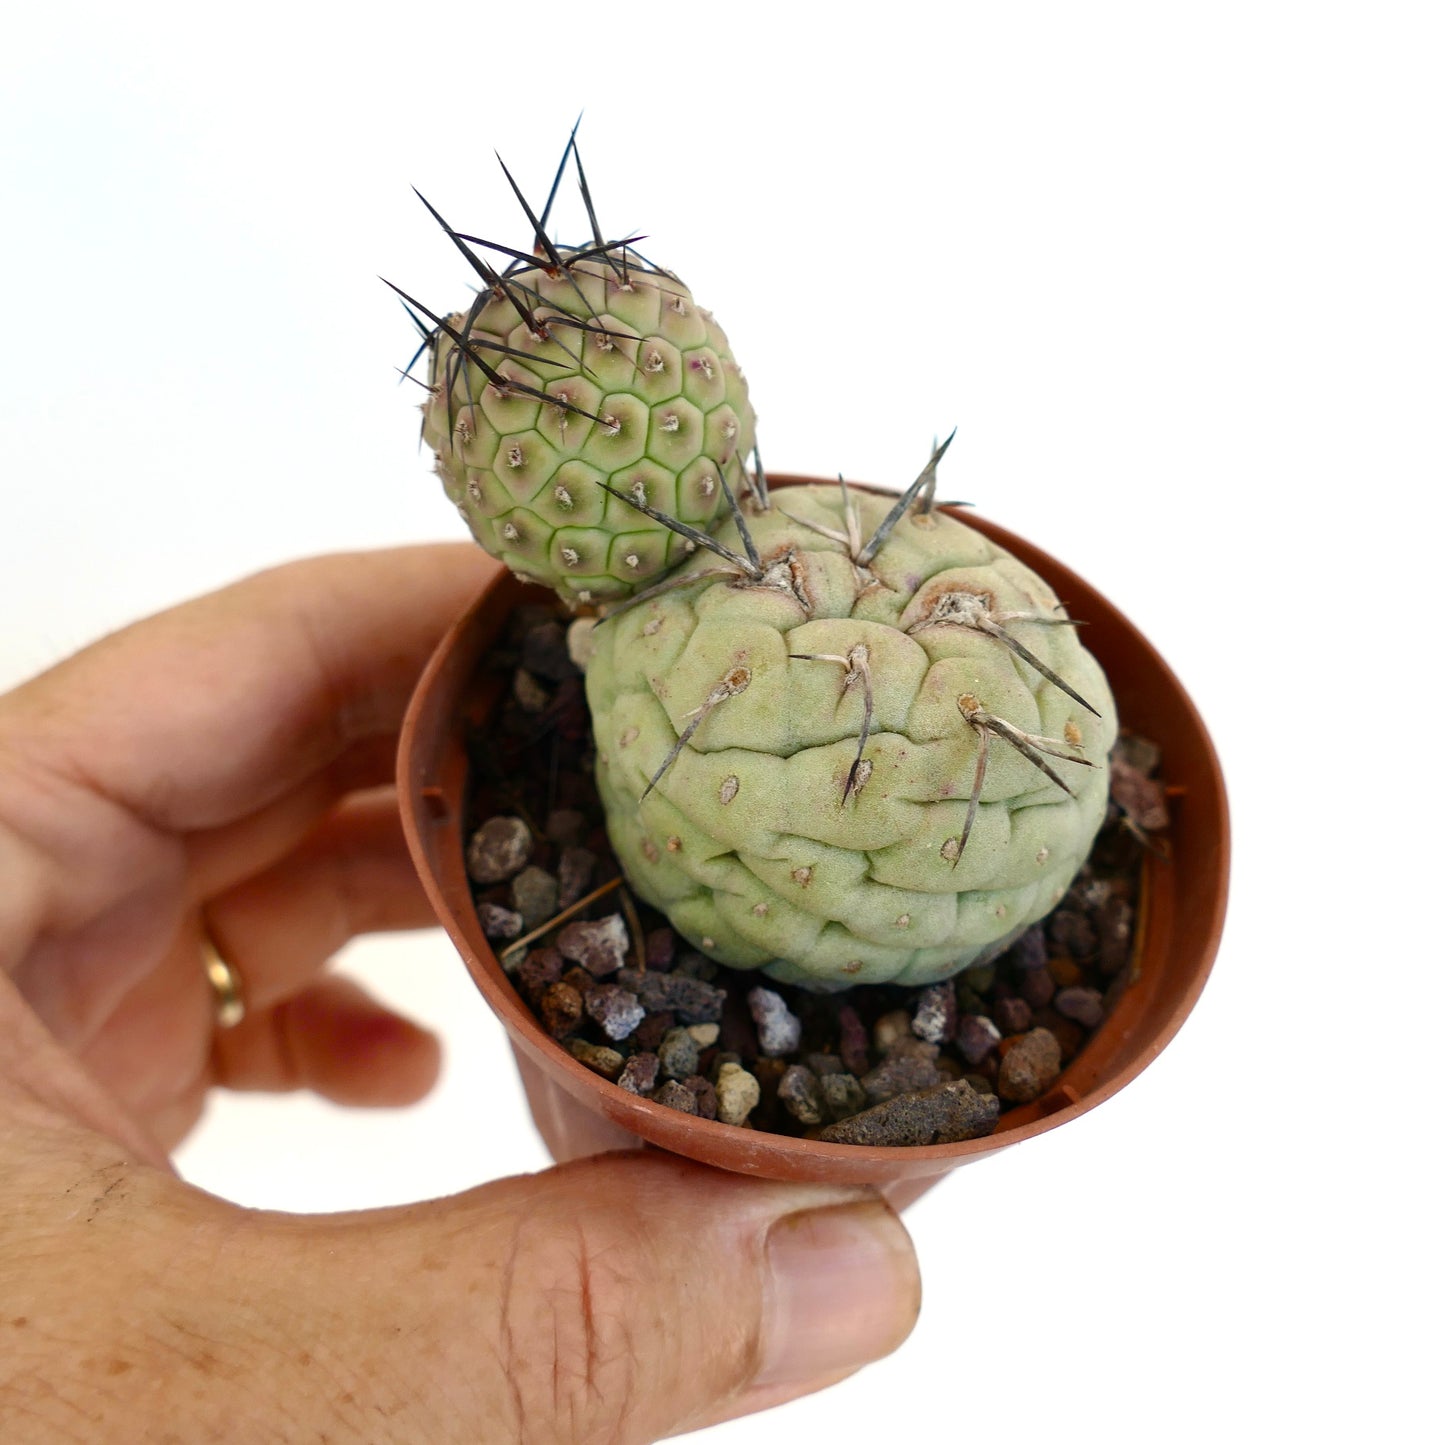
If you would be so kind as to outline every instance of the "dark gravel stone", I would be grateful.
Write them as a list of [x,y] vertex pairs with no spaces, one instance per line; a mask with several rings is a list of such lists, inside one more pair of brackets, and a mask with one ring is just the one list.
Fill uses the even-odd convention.
[[704,1076],[695,1074],[681,1081],[685,1087],[693,1093],[695,1098],[699,1117],[711,1120],[717,1119],[717,1095],[713,1084]]
[[760,1049],[765,1056],[777,1058],[797,1050],[801,1040],[801,1022],[778,993],[761,986],[755,986],[748,993],[749,1009],[757,1029]]
[[968,1014],[960,1020],[956,1036],[956,1047],[966,1063],[971,1066],[976,1066],[997,1047],[1001,1037],[1000,1029],[986,1015]]
[[616,972],[625,961],[628,942],[626,926],[620,914],[612,914],[600,920],[573,922],[562,929],[557,939],[557,947],[564,956],[583,966],[594,978],[602,978]]
[[1055,982],[1046,966],[1024,972],[1018,976],[1017,985],[1018,996],[1034,1009],[1039,1009],[1047,1006],[1052,998],[1056,987]]
[[697,1041],[686,1028],[675,1027],[666,1034],[657,1050],[664,1076],[681,1080],[697,1073],[701,1051]]
[[858,1113],[868,1106],[868,1098],[858,1078],[848,1071],[819,1075],[819,1088],[830,1116],[834,1120],[840,1120]]
[[562,976],[562,981],[570,985],[580,993],[584,995],[597,983],[592,975],[578,965],[572,964],[565,967]]
[[524,928],[529,932],[552,918],[558,910],[558,879],[537,865],[528,865],[512,880],[511,889],[513,907],[521,916]]
[[632,1045],[639,1049],[656,1052],[666,1034],[677,1025],[676,1016],[668,1010],[654,1013],[647,1013],[631,1035]]
[[1138,827],[1147,831],[1160,830],[1168,826],[1168,812],[1164,791],[1160,782],[1147,776],[1145,770],[1139,767],[1116,747],[1110,761],[1110,794],[1112,799]]
[[1099,941],[1099,969],[1107,976],[1111,977],[1121,971],[1129,962],[1132,950],[1134,925],[1134,910],[1125,898],[1113,896],[1102,906],[1094,922]]
[[548,815],[544,827],[545,835],[550,841],[563,847],[575,845],[581,842],[588,828],[587,819],[581,811],[566,808],[553,809]]
[[1051,1087],[1061,1071],[1062,1055],[1058,1040],[1047,1029],[1035,1028],[1018,1040],[1000,1062],[997,1091],[1001,1097],[1015,1103],[1026,1103],[1037,1099]]
[[577,669],[568,652],[564,628],[559,622],[549,621],[532,628],[525,636],[522,646],[522,664],[530,672],[554,682],[576,676]]
[[1031,1027],[1033,1020],[1033,1011],[1024,999],[1016,997],[1007,997],[996,1001],[993,1010],[993,1018],[1004,1035],[1022,1034]]
[[825,1115],[825,1105],[818,1077],[809,1069],[800,1065],[792,1065],[786,1069],[778,1085],[778,1097],[790,1114],[805,1126],[817,1125],[823,1122]]
[[477,905],[478,918],[486,937],[493,939],[510,939],[518,937],[522,933],[524,920],[521,914],[494,903],[482,902]]
[[628,1037],[643,1020],[644,1011],[635,994],[623,987],[613,984],[599,984],[587,991],[584,1001],[587,1013],[596,1021],[608,1038],[616,1042]]
[[473,882],[484,886],[505,881],[521,870],[527,862],[532,846],[531,833],[523,819],[506,815],[489,818],[474,834],[467,850],[467,872]]
[[561,979],[563,968],[562,956],[555,949],[543,947],[530,950],[516,970],[516,981],[535,1009],[547,987]]
[[951,982],[942,982],[923,989],[915,1006],[911,1026],[913,1033],[924,1040],[941,1045],[954,1034],[957,1026],[957,1009],[954,989]]
[[544,1026],[553,1037],[560,1039],[570,1032],[580,1023],[583,1013],[583,1000],[580,992],[566,982],[558,981],[548,986],[542,994],[539,1005],[539,1011]]
[[1086,959],[1097,951],[1098,941],[1092,925],[1085,914],[1068,908],[1060,908],[1051,916],[1048,926],[1049,936],[1053,943],[1067,950],[1076,959]]
[[656,1085],[659,1069],[659,1060],[656,1054],[646,1051],[635,1053],[627,1059],[617,1081],[620,1087],[634,1094],[649,1095]]
[[644,949],[646,965],[649,970],[666,972],[672,968],[676,955],[676,935],[671,928],[659,928],[651,931],[646,935]]
[[693,978],[711,983],[718,975],[718,965],[701,953],[694,950],[687,950],[677,959],[673,971],[681,976]]
[[1028,972],[1043,968],[1047,964],[1048,950],[1043,924],[1034,924],[1025,931],[1008,952],[1007,961],[1013,968],[1022,972]]
[[844,1073],[845,1069],[841,1059],[837,1054],[815,1052],[807,1055],[804,1061],[813,1073],[821,1077],[825,1075]]
[[940,1074],[934,1062],[926,1057],[913,1057],[904,1055],[888,1059],[861,1077],[860,1082],[870,1102],[877,1103],[902,1094],[933,1086],[940,1082]]
[[619,1077],[624,1066],[624,1059],[621,1053],[609,1047],[597,1045],[583,1039],[574,1038],[566,1040],[565,1045],[575,1058],[594,1071],[613,1081]]
[[697,1095],[682,1082],[674,1079],[668,1079],[656,1092],[653,1096],[654,1101],[683,1113],[694,1115],[698,1114],[698,1104]]
[[999,1100],[993,1095],[981,1095],[962,1079],[898,1096],[822,1130],[819,1137],[825,1141],[874,1146],[918,1146],[954,1142],[986,1136],[994,1130],[999,1114]]
[[1104,1006],[1102,996],[1098,990],[1080,985],[1059,990],[1052,1002],[1058,1013],[1088,1029],[1096,1028],[1104,1017]]
[[558,889],[556,905],[559,910],[570,906],[585,895],[591,885],[597,861],[596,855],[586,848],[578,845],[568,845],[563,847],[558,865]]
[[859,1077],[868,1070],[869,1062],[867,1031],[855,1009],[848,1005],[842,1005],[838,1013],[839,1039],[839,1055],[846,1069],[851,1073]]
[[622,969],[617,981],[633,991],[648,1012],[670,1009],[683,1024],[714,1022],[721,1020],[726,993],[723,989],[680,973],[660,974],[633,969]]

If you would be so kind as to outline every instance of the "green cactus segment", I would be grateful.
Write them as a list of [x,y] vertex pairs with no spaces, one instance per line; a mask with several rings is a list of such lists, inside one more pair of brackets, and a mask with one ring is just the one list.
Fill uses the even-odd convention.
[[[743,461],[754,445],[755,420],[746,384],[722,331],[677,278],[642,265],[620,249],[574,262],[568,249],[555,275],[539,267],[508,272],[504,294],[494,294],[471,313],[453,315],[433,333],[429,399],[423,406],[423,437],[437,454],[436,468],[450,497],[483,547],[523,577],[554,587],[569,605],[627,597],[687,555],[687,543],[599,485],[603,481],[619,492],[706,530],[725,512],[719,468],[737,490],[743,483]],[[531,313],[538,329],[520,319],[519,304]]]
[[[934,982],[989,956],[1058,903],[1088,852],[1107,803],[1107,758],[1117,725],[1107,683],[1043,580],[978,532],[946,514],[913,510],[903,516],[866,568],[855,564],[843,494],[835,487],[779,490],[769,511],[747,520],[766,577],[759,583],[720,569],[715,554],[693,556],[663,589],[597,626],[587,676],[601,788],[614,847],[632,885],[694,944],[716,959],[823,992],[866,982]],[[892,499],[853,491],[854,536],[871,537]],[[982,628],[995,619],[1035,662]],[[746,549],[730,523],[716,537],[736,554]],[[1087,706],[1046,678],[1035,661],[1065,680]],[[1039,769],[1040,760],[1068,784],[1068,793]],[[972,800],[981,746],[987,762]]]

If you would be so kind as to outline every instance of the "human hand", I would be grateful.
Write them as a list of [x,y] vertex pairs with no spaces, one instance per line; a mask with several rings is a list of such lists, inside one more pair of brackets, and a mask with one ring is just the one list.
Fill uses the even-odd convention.
[[[432,922],[402,839],[391,782],[398,722],[421,664],[493,566],[471,545],[320,559],[269,572],[116,634],[0,700],[0,1423],[5,1439],[70,1439],[645,1440],[764,1407],[823,1386],[898,1345],[913,1323],[919,1290],[911,1249],[896,1216],[869,1191],[748,1181],[654,1152],[596,1157],[428,1204],[334,1217],[294,1217],[243,1210],[184,1185],[165,1156],[197,1118],[209,1088],[312,1089],[346,1104],[404,1104],[427,1092],[438,1070],[436,1040],[322,969],[351,935]],[[220,1033],[201,959],[202,922],[245,980],[246,1018]]]

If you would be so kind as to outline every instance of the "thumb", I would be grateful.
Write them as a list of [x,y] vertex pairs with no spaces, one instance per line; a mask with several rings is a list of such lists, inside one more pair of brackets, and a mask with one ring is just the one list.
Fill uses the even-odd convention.
[[294,1281],[306,1280],[296,1319],[320,1310],[305,1326],[310,1353],[325,1349],[331,1374],[348,1382],[345,1391],[311,1394],[306,1409],[353,1414],[356,1423],[386,1419],[389,1440],[648,1441],[776,1404],[827,1385],[897,1347],[917,1316],[920,1288],[911,1242],[895,1214],[872,1191],[771,1182],[725,1174],[661,1153],[597,1156],[532,1176],[510,1179],[437,1204],[312,1222]]

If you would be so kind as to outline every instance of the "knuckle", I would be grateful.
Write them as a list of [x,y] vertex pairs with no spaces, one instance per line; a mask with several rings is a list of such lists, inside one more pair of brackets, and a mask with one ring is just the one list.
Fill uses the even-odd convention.
[[624,1441],[633,1438],[630,1426],[640,1401],[643,1380],[636,1312],[641,1306],[646,1280],[635,1242],[619,1238],[616,1231],[582,1217],[561,1222],[544,1218],[519,1224],[502,1287],[499,1361],[509,1385],[518,1439],[530,1445],[553,1441]]

